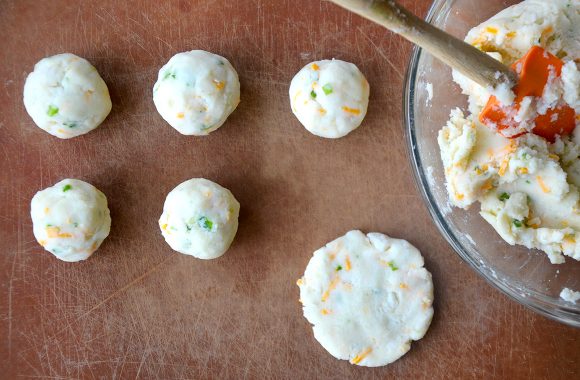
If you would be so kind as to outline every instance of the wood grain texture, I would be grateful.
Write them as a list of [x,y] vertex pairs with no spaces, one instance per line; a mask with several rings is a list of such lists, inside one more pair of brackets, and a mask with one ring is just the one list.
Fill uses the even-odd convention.
[[[414,185],[404,143],[401,113],[403,75],[412,46],[398,37],[327,2],[282,0],[198,1],[0,1],[0,165],[0,378],[198,378],[477,378],[579,378],[580,331],[546,320],[513,302],[488,285],[464,264],[437,233]],[[404,358],[384,368],[366,369],[335,360],[314,340],[311,328],[303,317],[294,280],[301,276],[313,250],[353,228],[408,239],[422,251],[436,286],[435,317],[429,332]],[[176,52],[200,48],[226,56],[239,71],[243,101],[221,129],[204,138],[184,137],[168,126],[155,111],[151,93],[158,69]],[[85,57],[99,69],[111,92],[114,108],[102,127],[86,135],[63,142],[36,128],[22,105],[22,87],[27,74],[41,57],[67,51]],[[34,241],[28,203],[35,192],[68,176],[91,182],[107,195],[113,219],[111,234],[96,255],[83,263],[69,264],[56,260]],[[177,183],[201,175],[230,189],[242,205],[238,235],[230,251],[220,259],[206,262],[172,252],[162,239],[157,223],[165,196]],[[356,63],[371,83],[371,103],[362,127],[341,140],[325,140],[309,134],[291,114],[287,92],[291,77],[307,62],[332,56]],[[409,0],[401,2],[415,14],[426,15],[428,1]]]
[[394,0],[329,0],[332,2],[374,22],[404,37],[408,40],[417,45],[447,65],[484,87],[494,89],[501,85],[511,88],[517,84],[518,77],[516,73],[505,65],[460,39],[440,30],[407,10]]

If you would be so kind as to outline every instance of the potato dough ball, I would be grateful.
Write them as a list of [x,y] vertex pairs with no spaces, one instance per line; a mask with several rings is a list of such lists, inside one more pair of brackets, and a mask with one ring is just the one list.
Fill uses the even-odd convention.
[[367,111],[369,95],[369,85],[365,77],[354,64],[334,59],[313,62],[307,65],[297,73],[291,82],[289,93],[291,102],[291,107],[294,114],[307,130],[318,136],[328,138],[338,138],[346,135],[355,129],[362,123]]
[[34,236],[41,246],[63,261],[74,262],[87,259],[97,249],[108,235],[110,230],[111,220],[106,198],[104,194],[92,185],[83,181],[75,179],[65,179],[50,187],[36,193],[31,202],[31,213]]
[[176,251],[202,259],[211,259],[216,258],[224,254],[232,243],[237,231],[240,205],[229,190],[211,181],[201,178],[195,178],[182,183],[172,190],[167,196],[159,222],[162,234],[169,245]]
[[194,50],[175,54],[159,72],[158,79],[153,88],[153,99],[158,112],[171,126],[184,135],[206,135],[220,127],[237,106],[240,100],[240,85],[236,71],[227,59],[218,55],[200,50]]
[[95,68],[87,60],[72,54],[66,53],[56,55],[42,59],[36,64],[33,72],[28,75],[24,87],[23,99],[26,110],[38,127],[59,138],[66,139],[84,134],[98,127],[111,111],[112,105],[107,86]]

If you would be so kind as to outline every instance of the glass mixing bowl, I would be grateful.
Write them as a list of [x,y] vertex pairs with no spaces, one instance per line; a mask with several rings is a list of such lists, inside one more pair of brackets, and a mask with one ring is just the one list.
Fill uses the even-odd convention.
[[[474,204],[468,211],[449,206],[442,164],[437,139],[438,132],[448,119],[450,110],[456,107],[467,109],[467,98],[451,78],[451,69],[420,49],[415,48],[407,72],[404,100],[404,109],[408,147],[418,186],[433,219],[442,234],[463,260],[493,285],[518,302],[539,313],[569,325],[580,327],[580,303],[575,305],[561,300],[559,295],[563,287],[580,290],[580,262],[568,257],[565,264],[551,265],[545,253],[520,246],[509,246],[479,214],[479,204]],[[426,19],[431,23],[453,35],[462,39],[471,28],[518,1],[500,0],[435,0]]]

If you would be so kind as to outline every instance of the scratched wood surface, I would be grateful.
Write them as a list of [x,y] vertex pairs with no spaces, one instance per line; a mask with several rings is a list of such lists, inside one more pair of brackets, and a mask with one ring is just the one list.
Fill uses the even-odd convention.
[[[463,264],[437,232],[415,188],[405,150],[401,120],[402,81],[411,46],[397,37],[325,2],[284,0],[199,1],[0,1],[0,338],[0,378],[286,378],[290,379],[354,377],[359,378],[579,378],[580,332],[540,317],[504,297]],[[380,369],[359,368],[333,358],[314,340],[310,326],[303,317],[295,284],[315,248],[354,228],[408,239],[422,251],[436,286],[435,318],[427,335],[401,360]],[[168,126],[155,111],[151,93],[158,69],[176,52],[200,48],[226,56],[238,70],[242,87],[242,103],[221,129],[204,138],[184,137]],[[41,57],[67,51],[85,57],[97,67],[110,89],[114,109],[100,129],[72,140],[59,140],[36,128],[22,107],[22,87],[27,74]],[[85,262],[69,264],[56,260],[34,241],[28,203],[35,192],[67,176],[92,182],[108,196],[113,222],[111,233],[97,254]],[[156,225],[166,193],[185,179],[202,176],[230,188],[242,205],[239,231],[231,250],[219,260],[201,261],[172,252],[163,240]],[[305,131],[291,113],[287,92],[292,75],[311,60],[335,57],[356,63],[371,82],[371,103],[364,125],[346,138],[334,141],[318,138]],[[429,2],[412,0],[402,2],[417,14],[425,15]]]

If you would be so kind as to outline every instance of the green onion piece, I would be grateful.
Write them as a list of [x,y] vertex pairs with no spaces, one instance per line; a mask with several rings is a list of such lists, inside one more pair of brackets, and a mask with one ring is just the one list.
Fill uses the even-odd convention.
[[515,219],[513,221],[514,226],[518,228],[522,227],[523,225],[522,221]]
[[510,195],[508,193],[504,192],[499,196],[499,200],[504,201],[509,199],[510,197]]
[[332,86],[328,83],[322,87],[322,88],[325,94],[325,95],[329,95],[334,92]]
[[69,122],[71,123],[66,122],[64,123],[63,124],[63,125],[70,128],[74,128],[78,126],[77,125],[75,122]]
[[56,115],[59,112],[59,108],[52,105],[49,105],[47,113],[47,115],[51,117]]
[[72,189],[72,186],[69,184],[65,185],[63,188],[63,192],[64,192],[68,191]]
[[314,99],[315,99],[317,95],[315,91],[313,89],[310,94],[310,96]]
[[165,80],[171,77],[173,79],[174,79],[176,78],[176,74],[170,71],[166,71],[164,74],[163,79]]
[[389,261],[388,264],[391,269],[391,270],[395,271],[399,269],[398,266],[397,268],[393,261]]
[[343,269],[341,265],[338,265],[336,268],[336,270],[337,272]]
[[211,231],[213,227],[213,222],[206,217],[204,216],[203,216],[198,219],[198,225],[202,228],[208,231]]

